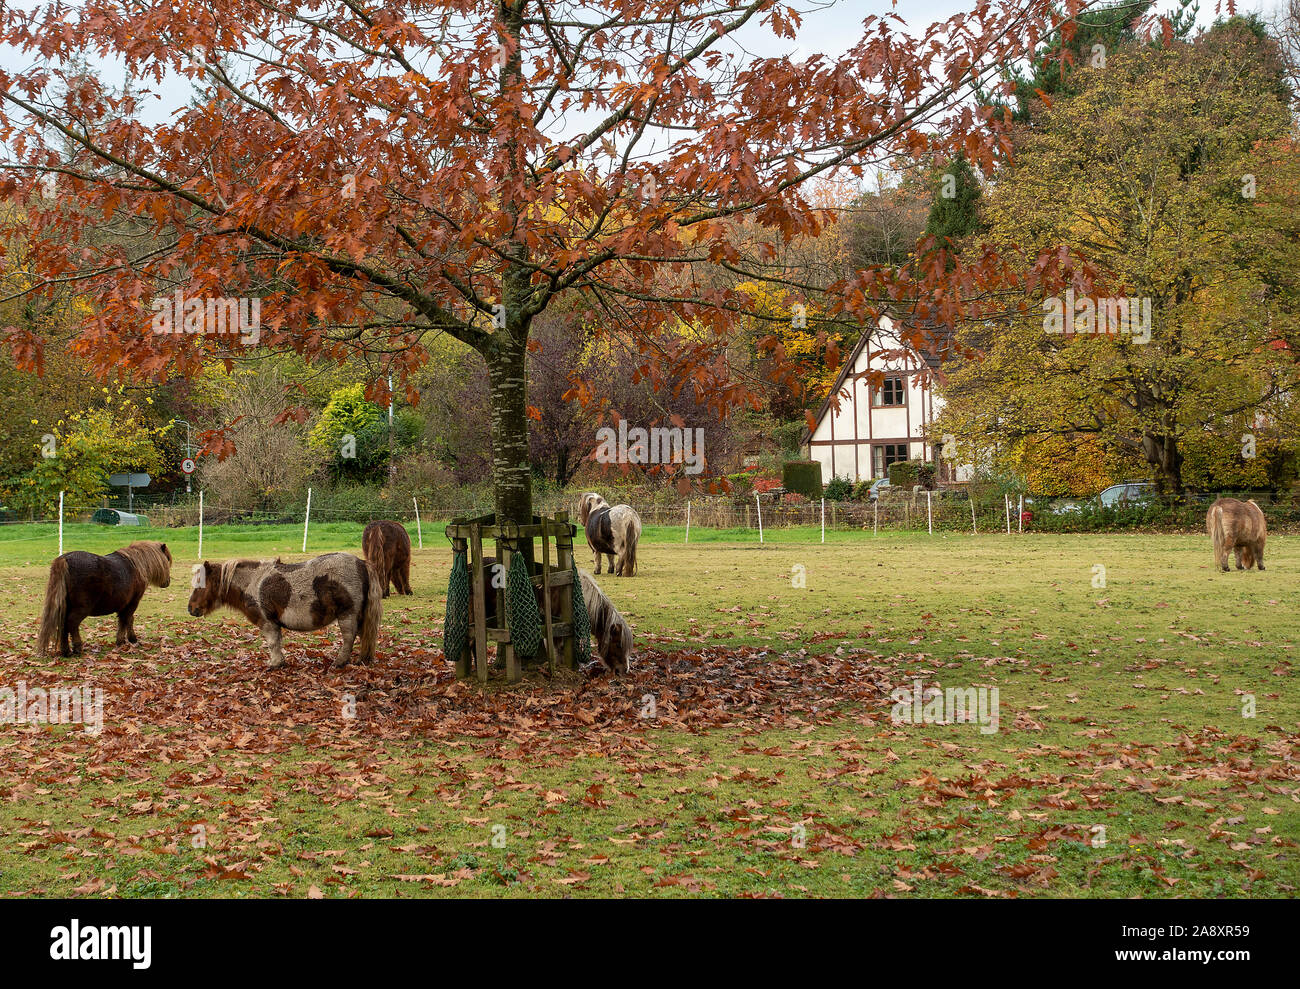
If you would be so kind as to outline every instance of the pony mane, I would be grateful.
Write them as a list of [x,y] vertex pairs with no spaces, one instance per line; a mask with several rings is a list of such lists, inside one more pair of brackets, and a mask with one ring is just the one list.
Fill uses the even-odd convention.
[[217,594],[219,599],[224,599],[229,593],[233,585],[234,579],[239,567],[245,563],[256,567],[261,565],[263,561],[250,559],[233,559],[224,561],[220,565],[217,583]]
[[163,548],[163,544],[155,541],[137,541],[117,550],[141,575],[148,582],[155,585],[160,585],[168,580],[171,567],[171,560]]
[[588,519],[593,513],[608,506],[608,502],[599,494],[595,492],[586,492],[580,497],[578,514],[580,523],[585,526]]

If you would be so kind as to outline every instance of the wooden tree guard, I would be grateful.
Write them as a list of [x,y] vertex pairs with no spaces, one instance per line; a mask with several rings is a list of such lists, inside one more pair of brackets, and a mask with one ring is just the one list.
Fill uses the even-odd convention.
[[[517,682],[522,676],[520,660],[512,645],[506,604],[505,575],[509,574],[514,546],[525,539],[534,541],[533,560],[538,560],[535,541],[541,539],[540,563],[534,562],[532,580],[534,587],[543,591],[544,647],[550,673],[554,675],[557,659],[567,668],[577,669],[573,635],[573,542],[576,530],[568,521],[568,513],[561,511],[552,518],[534,515],[532,524],[520,525],[509,522],[498,525],[494,514],[468,519],[453,520],[444,530],[454,552],[466,552],[471,579],[472,618],[465,648],[461,656],[454,657],[458,677],[469,677],[472,665],[470,642],[474,645],[479,681],[486,682],[488,678],[487,645],[490,640],[497,645],[498,665],[504,665],[508,682]],[[494,540],[503,587],[485,587],[483,542]],[[488,592],[496,595],[496,625],[487,625],[485,603]],[[551,588],[559,589],[560,618],[554,621],[549,605]],[[556,550],[555,567],[551,565],[550,552],[552,539]]]

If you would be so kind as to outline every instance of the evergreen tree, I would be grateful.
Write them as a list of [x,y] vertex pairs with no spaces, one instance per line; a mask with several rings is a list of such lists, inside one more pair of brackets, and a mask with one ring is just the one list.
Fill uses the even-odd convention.
[[[1070,80],[1077,69],[1103,64],[1106,56],[1125,46],[1140,42],[1136,27],[1155,5],[1154,0],[1120,0],[1112,4],[1084,12],[1045,38],[1028,73],[1014,67],[1004,78],[1014,86],[1010,102],[991,98],[992,105],[1010,107],[1014,121],[1029,122],[1043,94],[1049,99],[1072,94],[1078,89]],[[1193,29],[1198,8],[1194,0],[1180,0],[1178,9],[1168,15],[1174,39],[1184,40]]]
[[973,169],[963,155],[959,154],[944,171],[930,209],[924,233],[936,238],[937,246],[952,249],[957,242],[980,229],[979,208],[981,188]]

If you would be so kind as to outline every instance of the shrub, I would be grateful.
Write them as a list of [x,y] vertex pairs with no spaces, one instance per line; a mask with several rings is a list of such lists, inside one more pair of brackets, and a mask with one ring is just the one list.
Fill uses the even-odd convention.
[[753,481],[753,489],[761,493],[765,493],[784,486],[775,478],[765,478],[759,478]]
[[918,481],[925,489],[932,490],[936,487],[937,473],[936,465],[932,462],[920,462],[918,465]]
[[851,498],[853,489],[853,482],[846,477],[837,476],[825,486],[823,495],[827,500],[838,501],[846,501]]
[[851,500],[858,502],[864,502],[869,500],[871,487],[874,482],[872,479],[863,479],[854,484],[852,491]]
[[809,502],[808,498],[800,493],[787,491],[782,497],[783,504],[796,505],[805,504]]
[[726,475],[726,480],[730,483],[732,492],[735,496],[746,496],[750,494],[755,486],[755,480],[752,474],[747,472],[742,472]]
[[891,485],[899,489],[909,490],[919,482],[919,461],[903,461],[891,464],[889,468],[889,477]]
[[798,492],[810,498],[818,498],[822,496],[821,473],[821,464],[815,461],[787,461],[783,466],[783,486],[789,491]]

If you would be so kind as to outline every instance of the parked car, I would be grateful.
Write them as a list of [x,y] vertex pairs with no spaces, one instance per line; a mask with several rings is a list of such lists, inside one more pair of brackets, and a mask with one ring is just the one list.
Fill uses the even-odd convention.
[[1148,504],[1156,499],[1156,486],[1149,482],[1123,482],[1104,489],[1098,496],[1101,506],[1111,508],[1128,505],[1137,505]]
[[[1156,486],[1149,482],[1130,481],[1109,486],[1097,495],[1095,503],[1103,507],[1114,508],[1149,504],[1156,499]],[[1089,499],[1065,499],[1042,503],[1034,507],[1053,515],[1080,513]],[[1025,502],[1027,507],[1035,504],[1034,499],[1027,498]]]
[[891,482],[886,478],[882,478],[875,481],[871,486],[868,493],[869,500],[873,502],[877,500],[882,492],[892,487]]

